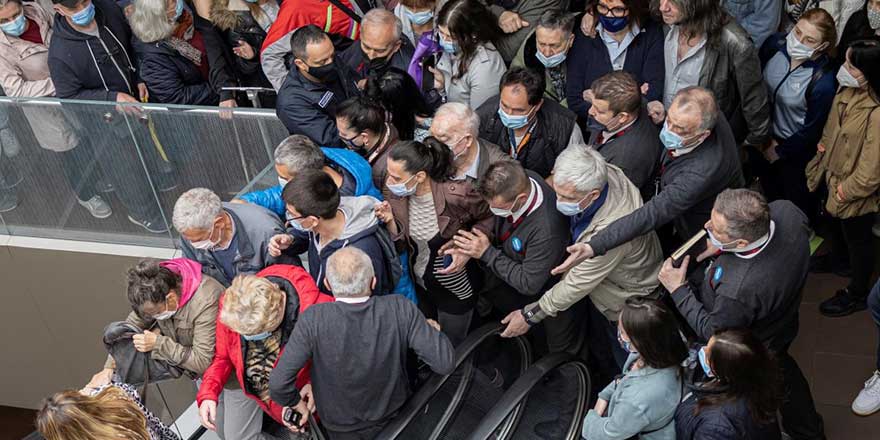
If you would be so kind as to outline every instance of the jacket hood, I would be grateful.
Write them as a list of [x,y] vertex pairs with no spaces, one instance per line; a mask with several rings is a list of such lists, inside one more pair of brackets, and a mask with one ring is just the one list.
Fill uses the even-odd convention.
[[229,30],[233,30],[239,23],[240,17],[236,12],[232,11],[228,8],[229,0],[213,0],[211,3],[211,10],[210,17],[211,21],[218,29],[226,31]]
[[346,218],[346,223],[343,231],[338,240],[346,240],[355,239],[366,234],[371,234],[378,225],[378,220],[374,212],[374,205],[380,201],[370,196],[361,196],[359,197],[342,197],[340,203],[339,209],[343,212]]
[[184,258],[177,258],[161,262],[160,266],[168,269],[181,277],[180,298],[178,308],[179,309],[186,305],[194,296],[198,289],[202,281],[201,264],[195,261]]

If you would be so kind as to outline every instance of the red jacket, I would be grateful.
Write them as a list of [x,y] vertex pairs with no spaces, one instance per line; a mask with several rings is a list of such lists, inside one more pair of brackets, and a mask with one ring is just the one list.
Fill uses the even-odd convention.
[[[344,12],[331,4],[328,0],[285,0],[281,5],[277,18],[269,29],[262,48],[264,50],[281,39],[289,40],[292,31],[310,24],[314,24],[329,34],[334,34],[354,40],[359,39],[359,25]],[[351,0],[339,0],[342,4],[354,10]]]
[[[199,407],[204,400],[217,401],[230,375],[234,371],[241,388],[248,397],[256,401],[264,411],[277,421],[282,424],[282,407],[273,401],[267,403],[248,393],[245,387],[243,373],[244,360],[240,335],[221,323],[218,314],[216,334],[216,349],[212,363],[203,374],[202,383],[196,397]],[[296,314],[286,311],[282,324],[285,341],[293,327],[292,321],[313,304],[333,301],[332,297],[320,292],[309,274],[300,267],[285,265],[273,265],[259,272],[256,276],[265,277],[276,277],[286,281],[293,286],[298,294],[299,308]],[[296,385],[299,389],[310,381],[308,366],[299,373]],[[220,301],[220,311],[223,306],[223,297]],[[288,297],[288,305],[293,298]]]

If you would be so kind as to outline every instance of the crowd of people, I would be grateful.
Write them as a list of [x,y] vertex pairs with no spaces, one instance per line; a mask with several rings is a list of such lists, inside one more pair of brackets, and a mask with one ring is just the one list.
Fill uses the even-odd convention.
[[[414,363],[444,375],[454,370],[454,350],[481,322],[501,322],[503,338],[527,337],[540,353],[567,352],[588,364],[597,389],[582,425],[586,440],[645,439],[825,439],[823,420],[815,409],[809,385],[789,350],[798,333],[801,295],[809,272],[835,272],[850,282],[818,307],[824,316],[841,317],[869,308],[880,332],[880,282],[872,287],[880,187],[880,0],[652,0],[383,0],[51,0],[0,0],[0,83],[6,95],[117,102],[122,115],[139,102],[236,107],[250,105],[236,87],[273,89],[262,98],[291,134],[274,151],[278,185],[227,201],[207,188],[192,188],[177,198],[171,219],[184,257],[165,261],[143,260],[126,274],[132,313],[103,332],[109,358],[84,389],[50,396],[38,411],[37,428],[48,440],[80,438],[177,439],[143,404],[134,386],[185,376],[197,381],[200,422],[224,439],[273,439],[302,429],[315,414],[331,439],[373,439],[393,419],[417,383]],[[139,166],[117,136],[88,136],[79,120],[61,107],[24,111],[40,147],[59,153],[65,175],[80,204],[98,219],[113,215],[92,176],[74,165],[93,154],[113,155],[115,165]],[[123,166],[106,172],[131,221],[154,233],[167,229]],[[851,405],[862,416],[880,411],[880,346],[877,370]],[[0,166],[0,213],[18,203]],[[0,110],[0,144],[5,155],[18,144]],[[557,431],[538,423],[536,436],[559,439]],[[830,253],[813,255],[820,236],[831,242]],[[104,130],[124,128],[126,119],[109,117]],[[490,382],[501,387],[506,380],[498,370]]]

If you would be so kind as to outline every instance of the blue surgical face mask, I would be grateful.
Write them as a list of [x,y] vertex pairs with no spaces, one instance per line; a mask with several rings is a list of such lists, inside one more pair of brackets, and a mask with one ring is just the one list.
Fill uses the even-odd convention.
[[177,0],[176,5],[175,15],[173,21],[177,21],[179,19],[183,12],[184,8],[184,1],[182,0]]
[[600,15],[599,20],[602,25],[603,29],[608,32],[615,33],[625,28],[628,23],[628,17],[611,17]]
[[735,250],[736,241],[732,241],[727,243],[723,243],[719,241],[709,229],[706,229],[709,239],[713,246],[722,251],[727,252]]
[[256,341],[261,341],[269,338],[272,334],[271,330],[266,332],[261,333],[254,335],[242,335],[243,338],[247,341],[253,342]]
[[698,143],[691,142],[689,145],[684,145],[684,139],[679,135],[673,132],[668,129],[668,124],[664,123],[664,124],[659,136],[661,141],[667,150],[676,150],[695,147]]
[[536,50],[536,57],[545,67],[549,68],[553,68],[561,64],[566,59],[567,55],[566,51],[562,51],[556,54],[549,57],[545,56],[540,50]]
[[405,15],[413,24],[419,25],[423,25],[432,19],[434,15],[432,10],[428,10],[419,12],[414,12],[408,8],[407,9],[404,5]]
[[443,52],[448,53],[452,55],[456,54],[459,50],[459,47],[457,43],[448,41],[441,36],[439,38],[439,44],[443,51]]
[[26,26],[27,21],[22,10],[22,12],[17,18],[12,21],[8,23],[0,24],[0,29],[6,34],[13,37],[18,37],[24,33]]
[[518,129],[523,127],[527,125],[529,121],[529,118],[533,110],[530,110],[526,115],[511,115],[507,114],[504,110],[499,107],[498,114],[500,118],[503,125],[508,128],[513,129]]
[[569,217],[574,216],[583,212],[587,207],[581,208],[580,204],[590,195],[588,194],[578,202],[564,202],[558,199],[557,199],[556,203],[556,207],[558,211],[564,215]]
[[407,184],[416,176],[412,175],[410,178],[403,182],[395,184],[391,184],[386,182],[386,185],[391,192],[396,196],[401,197],[407,197],[415,194],[418,185],[415,185],[411,188],[407,188]]
[[627,341],[623,339],[619,328],[618,329],[618,340],[622,347],[629,353],[638,353],[638,352],[635,348],[630,341]]
[[703,370],[707,377],[714,377],[714,373],[713,373],[709,364],[706,357],[706,352],[707,346],[700,347],[698,351],[698,358],[701,366]]
[[301,219],[288,219],[288,224],[294,229],[300,232],[307,233],[311,231],[311,228],[305,228],[301,223]]
[[89,3],[87,7],[70,17],[71,21],[76,25],[81,26],[86,26],[91,23],[94,19],[95,15],[95,7],[93,3]]

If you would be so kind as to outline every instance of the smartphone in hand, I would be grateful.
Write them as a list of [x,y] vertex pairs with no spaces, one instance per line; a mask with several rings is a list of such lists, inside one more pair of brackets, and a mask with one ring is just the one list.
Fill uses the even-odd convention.
[[290,407],[284,407],[282,417],[283,421],[292,426],[301,427],[301,414],[297,411]]

